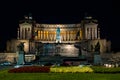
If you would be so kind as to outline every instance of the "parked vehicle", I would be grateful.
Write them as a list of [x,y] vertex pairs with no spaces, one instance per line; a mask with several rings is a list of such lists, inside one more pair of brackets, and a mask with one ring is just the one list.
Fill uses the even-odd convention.
[[12,65],[12,63],[8,61],[4,61],[6,62],[1,62],[0,65],[3,66],[8,66]]
[[78,65],[81,67],[86,66],[90,66],[88,67],[93,66],[93,65],[89,63],[85,63],[83,64]]
[[15,65],[14,68],[24,67],[23,66],[23,65]]

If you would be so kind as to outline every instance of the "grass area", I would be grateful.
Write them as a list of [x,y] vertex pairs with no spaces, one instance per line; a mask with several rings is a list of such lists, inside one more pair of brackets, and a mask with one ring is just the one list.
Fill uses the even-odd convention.
[[0,72],[0,80],[120,80],[120,75],[119,77],[120,74],[105,74],[91,73],[8,73],[8,70],[3,70],[1,71]]

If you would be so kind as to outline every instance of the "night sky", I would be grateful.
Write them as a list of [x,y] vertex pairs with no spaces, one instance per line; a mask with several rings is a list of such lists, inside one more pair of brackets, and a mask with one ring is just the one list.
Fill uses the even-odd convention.
[[112,44],[112,51],[120,51],[120,46],[119,48],[120,42],[120,31],[119,27],[120,27],[119,23],[120,19],[119,21],[120,16],[119,11],[120,10],[118,5],[117,2],[115,2],[111,0],[80,0],[79,2],[74,0],[73,2],[68,0],[64,1],[57,1],[59,0],[53,1],[50,0],[46,1],[39,1],[35,0],[31,1],[29,0],[25,0],[7,1],[4,0],[3,2],[0,2],[0,41],[0,50],[2,53],[5,49],[6,43],[6,41],[11,39],[16,38],[17,34],[17,29],[19,26],[19,20],[23,19],[24,17],[24,15],[29,15],[27,14],[32,13],[33,19],[37,21],[35,22],[42,23],[80,23],[80,22],[84,17],[85,14],[89,15],[98,20],[99,26],[101,29],[101,36],[102,38],[106,38],[107,40],[111,40]]

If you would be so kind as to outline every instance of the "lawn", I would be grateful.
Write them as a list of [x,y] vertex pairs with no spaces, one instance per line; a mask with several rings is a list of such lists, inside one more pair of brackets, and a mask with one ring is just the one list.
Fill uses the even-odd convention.
[[92,73],[8,73],[8,70],[1,70],[0,73],[0,80],[120,80],[120,74],[106,74]]

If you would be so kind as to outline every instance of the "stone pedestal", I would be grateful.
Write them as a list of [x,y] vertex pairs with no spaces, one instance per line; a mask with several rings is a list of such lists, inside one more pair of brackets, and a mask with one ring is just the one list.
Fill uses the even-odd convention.
[[100,65],[102,63],[101,56],[96,54],[94,56],[94,64],[96,65]]
[[18,56],[17,63],[18,65],[26,63],[25,62],[24,51],[19,51],[17,52]]

